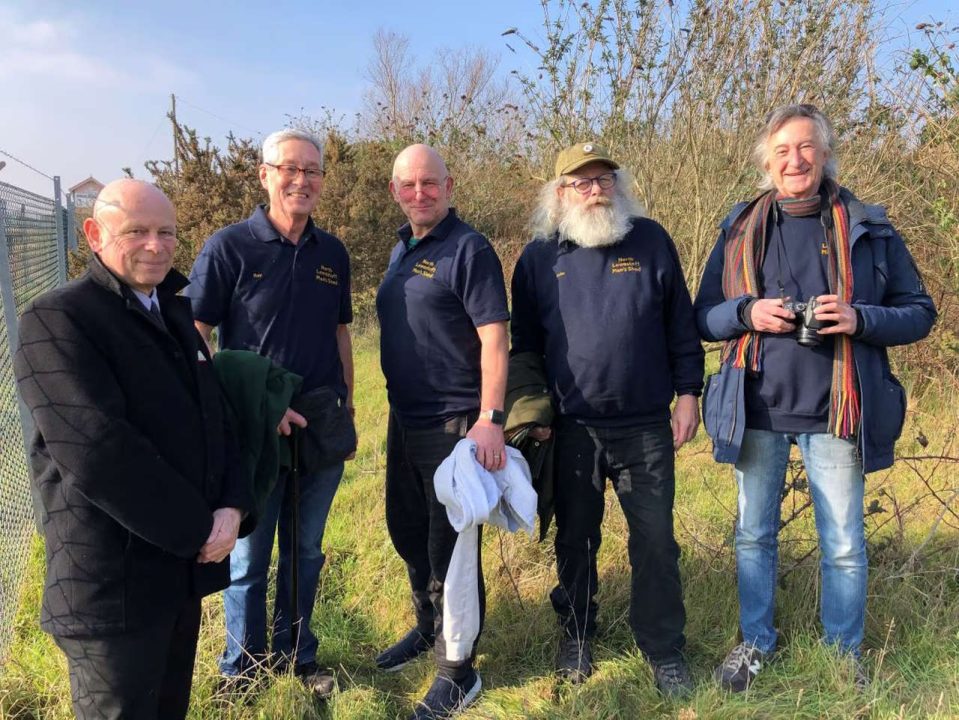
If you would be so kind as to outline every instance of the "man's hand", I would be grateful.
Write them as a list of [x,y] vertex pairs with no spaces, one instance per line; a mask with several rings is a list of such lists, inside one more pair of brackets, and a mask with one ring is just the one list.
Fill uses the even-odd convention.
[[466,437],[476,442],[476,458],[484,468],[490,471],[504,469],[506,462],[503,426],[494,424],[488,419],[480,418],[468,432]]
[[304,429],[307,425],[307,419],[295,411],[291,408],[287,408],[277,427],[277,433],[288,437],[292,431],[292,424]]
[[755,331],[779,334],[792,332],[795,328],[793,321],[796,315],[782,307],[783,299],[759,299],[750,306],[750,321]]
[[242,516],[240,510],[233,508],[219,508],[213,512],[213,526],[206,542],[200,550],[196,559],[198,563],[220,562],[229,555],[235,544]]
[[698,397],[691,395],[681,395],[677,399],[671,418],[671,423],[674,445],[674,450],[679,450],[681,446],[695,437],[699,423]]
[[854,308],[838,299],[837,295],[836,294],[818,296],[819,303],[815,309],[815,316],[817,320],[835,323],[819,330],[819,334],[823,335],[844,333],[852,336],[858,328],[858,318]]

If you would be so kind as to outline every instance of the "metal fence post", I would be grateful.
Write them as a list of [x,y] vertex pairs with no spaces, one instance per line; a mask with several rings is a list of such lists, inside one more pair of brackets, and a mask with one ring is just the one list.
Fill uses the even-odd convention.
[[68,194],[67,198],[66,215],[66,237],[67,241],[66,246],[67,251],[76,251],[78,247],[76,224],[76,209],[73,194]]
[[[11,362],[18,346],[18,318],[13,289],[12,275],[10,269],[10,256],[4,221],[4,214],[0,212],[0,301],[3,307],[3,320],[5,325],[7,342]],[[31,413],[18,393],[16,394],[25,458],[30,456],[30,445],[34,430],[34,425]],[[41,506],[39,498],[31,482],[31,494],[37,531],[42,534]]]
[[61,185],[59,176],[54,176],[54,190],[55,216],[58,252],[58,280],[61,285],[66,282],[67,272],[67,242],[64,218],[63,207],[61,200]]

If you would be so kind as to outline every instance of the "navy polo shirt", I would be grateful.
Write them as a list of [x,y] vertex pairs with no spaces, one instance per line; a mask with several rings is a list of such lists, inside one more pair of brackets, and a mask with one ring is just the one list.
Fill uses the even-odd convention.
[[430,426],[479,409],[481,384],[480,343],[476,327],[509,319],[502,268],[496,253],[486,238],[456,216],[451,207],[448,216],[410,249],[411,230],[408,223],[398,231],[400,240],[392,251],[387,271],[377,293],[376,304],[380,327],[381,365],[386,381],[390,405],[406,425],[417,427]]
[[526,246],[516,266],[512,283],[512,353],[533,351],[544,355],[547,379],[561,414],[587,424],[601,426],[644,425],[666,421],[674,394],[701,394],[704,369],[704,354],[694,322],[691,301],[674,244],[664,229],[651,219],[635,218],[631,229],[617,245],[587,249],[569,241],[535,240]]
[[[786,433],[827,433],[834,348],[833,336],[820,336],[823,343],[813,348],[799,345],[794,334],[765,333],[762,338],[762,355],[761,370],[758,375],[747,375],[744,387],[745,393],[746,427]],[[806,301],[813,296],[828,294],[828,273],[829,250],[819,215],[803,217],[793,217],[780,212],[775,223],[771,222],[760,281],[763,287],[763,298],[778,298],[780,294],[779,283],[783,285],[785,296],[795,301]]]
[[250,218],[217,231],[207,240],[194,264],[185,294],[191,298],[194,317],[202,322],[219,328],[219,347],[223,349],[250,350],[268,357],[282,367],[303,377],[303,390],[308,391],[321,386],[331,386],[344,399],[347,392],[335,335],[338,325],[352,322],[349,257],[339,239],[317,228],[310,219],[301,237],[296,245],[282,237],[268,219],[265,206],[260,205]]

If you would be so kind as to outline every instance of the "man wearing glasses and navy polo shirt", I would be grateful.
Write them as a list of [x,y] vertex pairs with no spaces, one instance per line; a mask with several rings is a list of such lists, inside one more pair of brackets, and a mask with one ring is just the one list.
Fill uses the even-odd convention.
[[[685,616],[678,561],[680,551],[673,534],[674,452],[695,435],[698,424],[698,399],[703,383],[704,355],[695,326],[692,307],[676,248],[663,227],[643,216],[627,175],[600,144],[583,142],[559,153],[553,180],[545,184],[532,220],[534,240],[525,247],[512,276],[512,353],[532,352],[542,356],[557,415],[552,430],[555,434],[555,502],[558,584],[550,596],[562,627],[557,660],[557,674],[574,684],[584,682],[593,671],[590,641],[596,630],[597,552],[600,545],[606,481],[611,479],[626,519],[632,580],[629,623],[639,648],[650,662],[657,688],[668,697],[688,694],[693,686],[683,657]],[[550,430],[541,427],[538,437],[547,438]]]
[[[417,625],[375,659],[379,668],[395,671],[434,646],[438,675],[412,718],[448,718],[473,702],[482,685],[472,659],[449,659],[443,633],[443,585],[457,536],[434,492],[433,477],[437,468],[463,436],[476,441],[476,460],[491,471],[505,467],[503,412],[508,359],[506,292],[500,262],[488,240],[459,218],[450,204],[453,181],[441,156],[427,145],[410,145],[395,158],[390,192],[410,222],[401,227],[376,303],[381,330],[381,362],[387,385],[390,413],[387,441],[386,521],[395,549],[407,564]],[[480,592],[480,625],[485,605],[480,558],[476,558]]]
[[[206,242],[193,267],[187,292],[191,298],[197,327],[209,344],[212,328],[218,327],[220,349],[253,350],[303,378],[302,392],[330,386],[348,407],[353,408],[353,363],[349,324],[352,318],[349,257],[340,240],[316,227],[310,216],[319,199],[324,180],[322,143],[310,133],[290,128],[269,135],[263,143],[259,177],[270,204],[258,206],[250,218],[215,232]],[[333,674],[316,666],[317,639],[309,628],[319,577],[325,559],[321,546],[327,516],[344,469],[342,462],[300,478],[299,568],[298,603],[301,620],[298,634],[291,628],[291,528],[287,516],[291,492],[285,475],[279,477],[253,533],[238,544],[231,558],[231,585],[224,595],[227,643],[219,665],[227,686],[242,689],[267,655],[266,600],[268,571],[278,522],[280,551],[272,626],[272,652],[279,663],[294,662],[294,672],[315,695],[325,698],[334,688]],[[304,428],[307,420],[289,408],[276,430],[289,436],[292,423]]]

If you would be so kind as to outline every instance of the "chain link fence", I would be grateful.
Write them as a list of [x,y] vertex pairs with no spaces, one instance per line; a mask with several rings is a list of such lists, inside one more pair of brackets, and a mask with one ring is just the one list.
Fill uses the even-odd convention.
[[66,278],[68,238],[72,239],[71,246],[76,247],[72,205],[65,207],[60,202],[59,178],[54,178],[53,200],[0,181],[0,343],[0,660],[4,657],[9,643],[32,542],[37,531],[28,469],[26,448],[32,432],[32,423],[29,413],[19,400],[16,390],[12,361],[16,349],[17,319],[28,303],[38,295],[63,283]]

